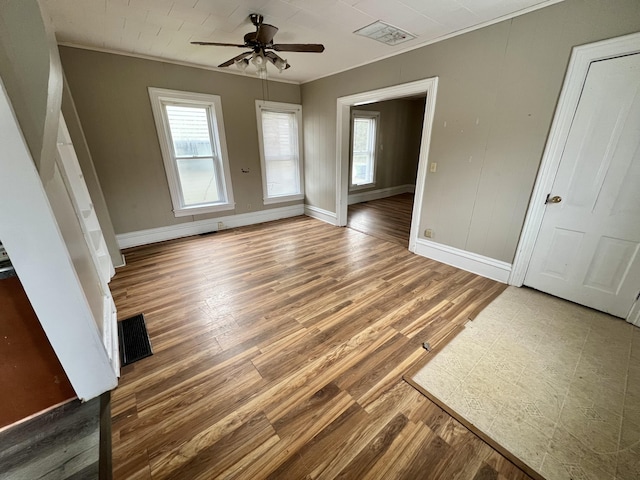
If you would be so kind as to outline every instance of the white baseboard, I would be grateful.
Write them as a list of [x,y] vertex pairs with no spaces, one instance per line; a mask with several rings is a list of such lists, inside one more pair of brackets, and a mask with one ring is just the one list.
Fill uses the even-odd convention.
[[508,283],[509,276],[511,271],[512,265],[508,263],[463,250],[431,241],[419,238],[416,242],[416,248],[415,253],[428,258],[495,280],[502,283]]
[[126,266],[126,260],[124,255],[122,254],[119,255],[120,262],[117,264],[114,263],[114,267],[115,269],[120,268]]
[[309,205],[304,205],[304,214],[310,217],[323,221],[332,225],[337,225],[337,217],[336,213],[325,210],[318,207],[313,206]]
[[350,193],[348,196],[348,205],[375,200],[405,193],[415,193],[415,185],[406,184],[398,186],[379,189],[358,193]]
[[218,223],[222,221],[226,229],[261,223],[305,214],[305,209],[303,204],[246,213],[184,223],[169,226],[143,230],[115,235],[120,248],[126,248],[195,235],[218,230]]

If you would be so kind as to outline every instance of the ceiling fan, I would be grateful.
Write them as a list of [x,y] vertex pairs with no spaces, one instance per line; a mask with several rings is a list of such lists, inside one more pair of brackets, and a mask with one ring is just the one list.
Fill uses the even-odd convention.
[[237,47],[250,49],[250,51],[245,52],[219,65],[218,67],[227,67],[234,64],[243,71],[249,65],[249,61],[247,57],[251,56],[251,61],[260,72],[265,70],[267,61],[271,63],[281,71],[290,68],[290,64],[275,53],[267,50],[274,50],[278,52],[303,52],[320,53],[324,51],[324,46],[321,44],[274,44],[273,39],[278,30],[275,26],[263,23],[263,15],[257,14],[250,14],[249,19],[256,28],[256,32],[250,32],[244,35],[244,44],[238,44],[211,42],[205,42],[195,41],[190,43],[198,45]]

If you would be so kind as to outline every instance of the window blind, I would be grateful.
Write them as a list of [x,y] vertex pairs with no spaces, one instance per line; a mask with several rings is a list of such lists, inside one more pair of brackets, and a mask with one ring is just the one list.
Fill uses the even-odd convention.
[[262,120],[263,145],[266,174],[267,196],[277,196],[292,195],[300,193],[300,185],[298,169],[299,148],[298,143],[298,129],[295,112],[261,110]]

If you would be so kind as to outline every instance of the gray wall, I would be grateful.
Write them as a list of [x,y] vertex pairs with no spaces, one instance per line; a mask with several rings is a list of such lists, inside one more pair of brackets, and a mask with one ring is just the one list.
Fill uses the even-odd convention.
[[303,110],[305,130],[306,203],[335,212],[336,101],[338,97],[437,76],[439,80],[429,161],[438,163],[438,172],[427,176],[420,231],[430,227],[435,233],[434,241],[508,262],[512,262],[529,200],[572,48],[574,46],[640,31],[640,2],[636,0],[567,0],[561,3],[506,21],[352,70],[302,85]]
[[[255,99],[263,99],[263,91],[268,92],[268,100],[300,104],[300,89],[298,85],[268,81],[268,90],[263,90],[263,82],[253,75],[239,76],[171,64],[61,46],[60,51],[63,66],[116,233],[124,233],[204,219],[301,203],[300,201],[264,206],[263,201],[255,106]],[[220,213],[176,218],[172,211],[172,205],[147,89],[149,86],[194,92],[221,95],[225,128],[236,209]],[[250,173],[242,173],[242,168],[249,169]]]
[[380,113],[380,124],[378,129],[376,169],[376,181],[374,186],[367,188],[356,188],[351,191],[362,192],[410,184],[415,186],[424,113],[425,99],[396,99],[387,101],[352,107],[351,112],[355,110],[374,111]]
[[55,161],[55,150],[62,93],[62,73],[54,33],[48,16],[41,10],[38,2],[34,0],[5,0],[0,3],[0,76],[7,92],[34,162],[44,180],[53,176],[53,165]]

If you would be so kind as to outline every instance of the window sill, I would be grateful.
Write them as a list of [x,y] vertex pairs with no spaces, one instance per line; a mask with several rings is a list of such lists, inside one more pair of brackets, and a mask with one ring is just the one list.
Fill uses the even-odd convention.
[[304,198],[304,194],[298,194],[292,195],[273,197],[265,198],[263,200],[263,204],[266,205],[281,203],[294,201],[303,200]]
[[235,209],[235,203],[225,203],[227,204],[208,205],[204,206],[190,207],[186,207],[179,209],[174,209],[174,217],[180,217],[196,215],[232,210]]

